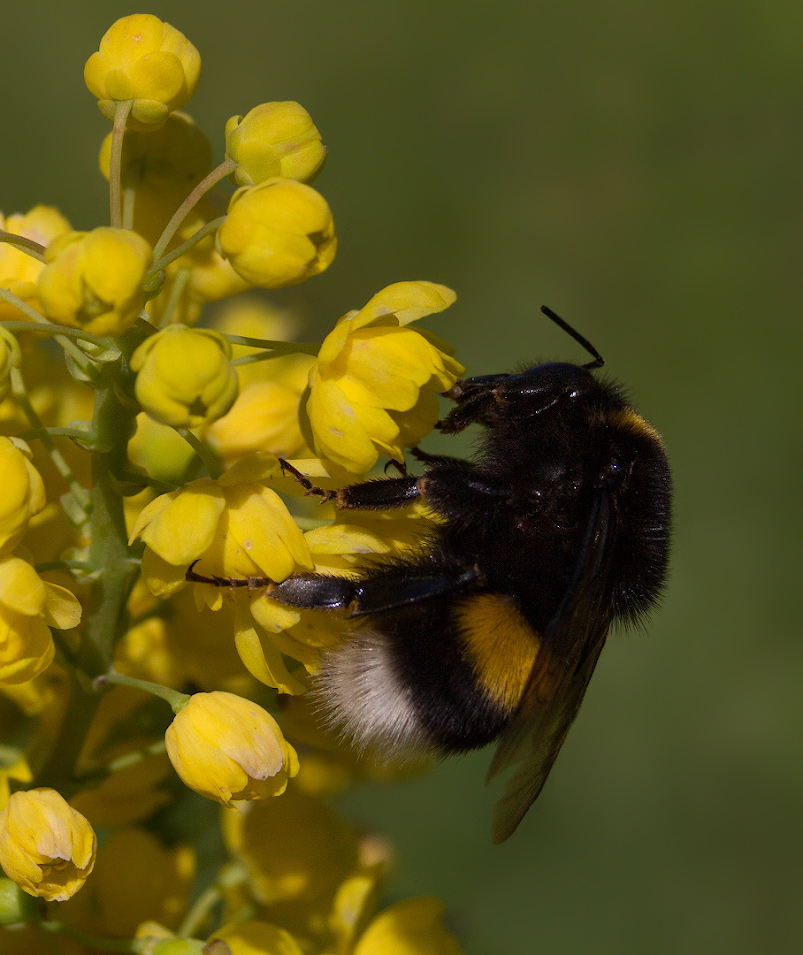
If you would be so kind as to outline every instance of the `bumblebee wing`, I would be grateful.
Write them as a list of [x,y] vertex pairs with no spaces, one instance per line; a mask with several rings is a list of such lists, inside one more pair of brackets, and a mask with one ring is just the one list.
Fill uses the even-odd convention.
[[499,844],[510,836],[541,791],[578,711],[605,641],[612,616],[604,601],[608,549],[606,545],[611,539],[611,509],[607,494],[602,488],[595,502],[575,572],[559,608],[545,633],[519,707],[503,733],[488,774],[489,780],[506,769],[515,768],[494,811],[492,837]]

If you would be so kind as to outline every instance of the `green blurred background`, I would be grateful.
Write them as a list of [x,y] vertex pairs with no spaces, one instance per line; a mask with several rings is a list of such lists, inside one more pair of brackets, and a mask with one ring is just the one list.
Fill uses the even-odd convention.
[[[441,895],[468,955],[555,953],[798,952],[803,938],[803,645],[799,630],[801,539],[799,404],[803,339],[800,322],[801,144],[803,6],[790,0],[524,3],[516,2],[252,2],[216,5],[204,0],[139,8],[171,22],[196,44],[205,63],[201,87],[189,110],[219,147],[225,119],[269,99],[297,99],[310,110],[331,152],[318,186],[333,208],[342,245],[330,272],[282,296],[325,326],[392,280],[427,278],[456,288],[458,304],[426,325],[453,343],[471,375],[501,371],[537,356],[584,360],[578,347],[537,314],[546,302],[589,336],[665,438],[677,478],[676,530],[671,585],[647,632],[613,637],[603,657],[580,716],[541,799],[510,842],[493,849],[488,832],[495,793],[482,786],[488,753],[443,765],[433,776],[398,787],[357,792],[345,805],[353,819],[383,827],[400,848],[393,895]],[[6,5],[2,21],[0,206],[7,214],[43,201],[58,205],[79,229],[107,222],[107,195],[96,167],[97,146],[108,128],[82,84],[82,65],[111,21],[136,9],[107,0],[69,8],[60,4]]]

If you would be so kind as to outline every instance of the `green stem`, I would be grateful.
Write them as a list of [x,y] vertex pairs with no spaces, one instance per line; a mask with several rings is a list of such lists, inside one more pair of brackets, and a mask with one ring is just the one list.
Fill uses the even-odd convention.
[[[138,565],[129,552],[122,500],[114,475],[121,462],[127,462],[127,441],[133,430],[135,411],[122,404],[112,382],[108,388],[97,392],[93,428],[99,439],[109,450],[91,452],[92,474],[90,541],[88,560],[94,567],[102,569],[90,586],[80,643],[75,658],[76,670],[69,669],[70,689],[64,717],[47,759],[36,775],[36,784],[54,787],[67,798],[78,789],[75,776],[79,756],[102,695],[87,681],[110,670],[115,644],[127,629],[126,604],[138,571]],[[110,379],[118,369],[107,369],[106,374]]]
[[131,185],[127,185],[123,188],[122,209],[122,227],[130,231],[133,230],[136,193],[135,188]]
[[159,324],[161,329],[165,327],[170,323],[173,314],[177,308],[183,294],[190,282],[191,278],[191,271],[188,269],[180,269],[176,275],[171,289],[169,298],[160,318]]
[[147,275],[149,276],[158,272],[164,269],[174,261],[178,259],[195,246],[208,235],[216,231],[222,224],[226,220],[226,216],[221,216],[207,223],[197,231],[187,240],[170,253],[155,261]]
[[230,159],[227,159],[206,176],[193,190],[184,201],[171,219],[154,248],[154,261],[158,261],[164,253],[179,227],[191,210],[197,203],[213,186],[226,177],[236,168],[237,163]]
[[35,566],[36,573],[41,574],[53,570],[62,570],[70,572],[76,571],[82,574],[90,574],[98,569],[87,561],[59,559],[37,563]]
[[280,354],[292,354],[299,353],[317,356],[321,346],[321,343],[300,343],[262,339],[226,333],[222,333],[224,338],[232,344],[276,351]]
[[115,111],[112,134],[109,175],[110,197],[110,223],[113,228],[121,228],[122,222],[121,189],[122,153],[125,129],[127,120],[133,105],[133,100],[118,102]]
[[[3,328],[9,331],[35,331],[37,335],[53,337],[60,336],[89,342],[100,347],[109,347],[110,339],[93,335],[80,329],[51,323],[37,313],[36,327],[29,321],[0,321]],[[0,289],[0,296],[8,301],[13,292],[7,296],[2,293],[8,290]],[[12,302],[17,308],[21,308],[20,301]]]
[[75,428],[53,426],[30,429],[19,433],[15,436],[27,442],[36,439],[42,439],[48,436],[52,437],[57,436],[69,437],[86,448],[96,443],[96,437],[93,433]]
[[44,261],[45,247],[32,239],[2,230],[0,230],[0,242],[6,242],[15,246],[21,251],[32,256],[40,261]]
[[[49,321],[35,309],[8,289],[0,287],[0,297],[8,303],[29,317],[31,321],[37,325],[46,325],[50,327]],[[28,324],[29,330],[34,330],[30,323],[21,323]],[[12,323],[3,323],[7,328]]]
[[[47,319],[8,289],[0,288],[0,297],[19,310],[30,317],[35,326],[28,325],[29,330],[40,331],[41,326],[47,326],[49,330],[54,327]],[[87,364],[87,357],[70,339],[67,335],[60,332],[54,336],[64,350],[84,369]],[[12,323],[4,323],[7,327]]]
[[178,937],[191,937],[204,926],[213,907],[222,899],[224,891],[246,882],[248,878],[247,869],[240,863],[228,863],[221,868],[214,884],[202,892],[187,914],[177,932]]
[[127,676],[110,669],[109,672],[101,675],[94,680],[96,688],[111,684],[125,686],[146,692],[165,700],[171,707],[175,713],[182,709],[190,699],[189,695],[180,692],[163,685]]
[[205,890],[194,903],[178,930],[179,937],[188,937],[205,924],[214,906],[220,902],[222,898],[221,893],[217,886],[213,885]]
[[82,788],[93,788],[115,773],[141,762],[153,756],[164,754],[166,750],[165,741],[163,737],[150,745],[141,749],[127,754],[109,763],[100,770],[84,773],[78,777],[78,781]]
[[129,551],[122,498],[115,475],[127,465],[127,442],[133,432],[136,410],[121,402],[113,385],[97,393],[93,425],[100,445],[110,450],[92,452],[92,495],[91,540],[88,560],[97,567],[103,568],[103,573],[91,588],[87,617],[79,660],[85,673],[91,677],[98,676],[109,671],[115,645],[127,628],[126,603],[139,567]]
[[216,457],[209,447],[190,430],[183,428],[176,428],[177,433],[191,446],[206,468],[208,475],[213,479],[217,479],[223,473],[223,469]]

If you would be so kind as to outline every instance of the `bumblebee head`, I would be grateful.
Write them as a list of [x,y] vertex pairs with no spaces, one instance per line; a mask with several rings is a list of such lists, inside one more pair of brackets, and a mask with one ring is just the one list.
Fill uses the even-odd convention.
[[458,403],[439,425],[442,432],[457,433],[473,422],[479,422],[491,427],[509,426],[541,416],[548,417],[552,413],[570,414],[572,405],[580,407],[584,399],[594,396],[602,387],[585,366],[559,362],[540,364],[518,374],[486,376],[468,379],[457,383],[447,395]]
[[539,364],[521,373],[512,375],[503,374],[477,377],[458,382],[444,395],[457,402],[456,407],[437,425],[443,433],[457,433],[475,421],[491,427],[514,425],[519,421],[541,415],[547,416],[551,409],[566,409],[564,414],[571,414],[572,405],[578,406],[582,398],[591,398],[607,390],[591,375],[591,370],[602,367],[604,359],[589,341],[549,308],[543,305],[540,311],[586,349],[593,359],[583,365],[557,362]]

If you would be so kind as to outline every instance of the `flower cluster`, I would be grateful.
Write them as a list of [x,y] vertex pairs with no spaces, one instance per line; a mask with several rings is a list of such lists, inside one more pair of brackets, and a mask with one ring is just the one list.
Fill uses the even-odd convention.
[[[182,32],[145,13],[114,22],[85,66],[84,81],[113,128],[99,148],[99,167],[109,186],[109,222],[77,232],[56,209],[40,206],[0,221],[0,657],[0,951],[47,951],[56,932],[64,952],[86,955],[101,950],[363,955],[459,955],[436,899],[418,898],[381,908],[393,850],[378,834],[357,835],[327,802],[352,781],[396,774],[350,752],[317,723],[304,695],[325,649],[348,637],[345,620],[296,610],[271,599],[269,585],[306,571],[348,576],[373,554],[403,553],[429,524],[420,510],[343,517],[328,504],[313,507],[283,461],[328,489],[361,479],[383,458],[397,462],[434,428],[439,416],[437,394],[449,390],[463,371],[444,342],[413,324],[452,305],[454,292],[428,281],[403,281],[380,290],[360,309],[330,315],[331,329],[321,343],[304,342],[299,320],[258,293],[306,281],[330,267],[338,248],[332,212],[315,182],[327,156],[318,127],[297,102],[268,102],[232,117],[219,135],[220,164],[213,168],[213,146],[183,109],[200,81],[200,54]],[[211,578],[247,584],[234,590],[210,585]],[[216,869],[210,877],[210,844],[221,845]],[[204,831],[221,814],[218,840]],[[206,865],[195,865],[202,839]]]

